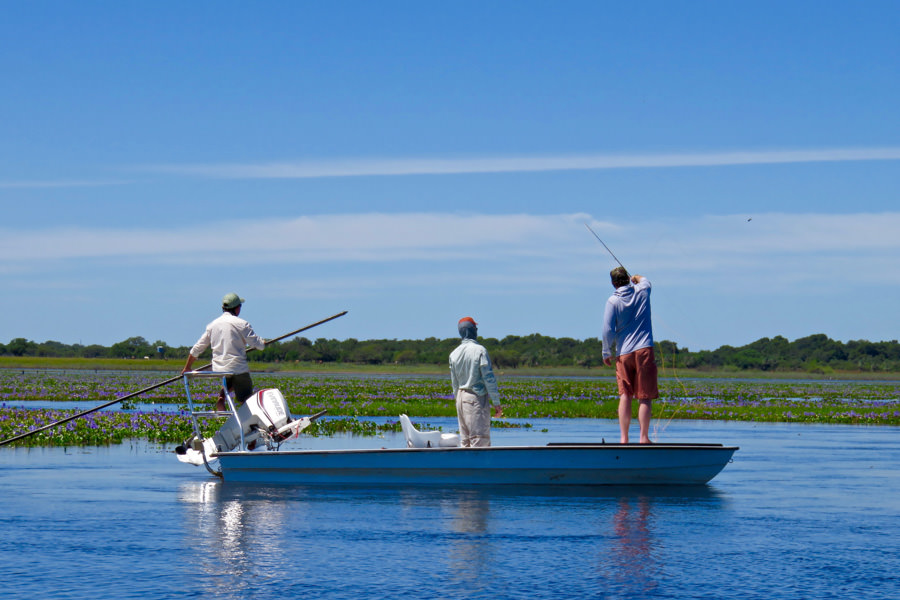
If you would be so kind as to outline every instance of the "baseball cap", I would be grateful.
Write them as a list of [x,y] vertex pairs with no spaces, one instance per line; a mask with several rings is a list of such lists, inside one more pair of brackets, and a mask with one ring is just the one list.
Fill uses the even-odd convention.
[[229,293],[224,296],[222,301],[222,305],[224,309],[232,309],[244,303],[245,299],[241,298],[235,293]]

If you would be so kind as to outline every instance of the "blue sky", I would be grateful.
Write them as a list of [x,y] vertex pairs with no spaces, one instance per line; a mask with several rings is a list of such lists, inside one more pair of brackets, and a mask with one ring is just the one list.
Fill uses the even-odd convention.
[[266,2],[35,2],[6,4],[0,27],[0,208],[1,343],[14,338],[108,345],[135,335],[180,346],[193,343],[230,290],[248,299],[243,313],[260,335],[270,338],[347,309],[349,314],[306,335],[342,339],[454,337],[458,317],[472,315],[488,338],[535,333],[581,339],[598,336],[613,260],[584,226],[589,224],[629,270],[652,280],[655,336],[698,351],[780,335],[793,339],[820,332],[839,339],[897,340],[900,301],[900,3],[894,2]]

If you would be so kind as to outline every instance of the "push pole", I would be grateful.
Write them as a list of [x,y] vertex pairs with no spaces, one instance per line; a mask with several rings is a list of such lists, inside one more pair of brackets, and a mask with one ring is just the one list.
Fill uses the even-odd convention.
[[[87,415],[102,409],[140,395],[182,379],[182,374],[158,383],[95,407],[41,427],[13,437],[0,441],[0,447],[32,435],[49,429]],[[317,322],[270,340],[265,340],[267,345],[307,330],[327,322],[345,315],[348,311],[347,310]],[[200,371],[208,369],[212,366],[211,363],[194,370]],[[256,349],[250,348],[248,352]]]

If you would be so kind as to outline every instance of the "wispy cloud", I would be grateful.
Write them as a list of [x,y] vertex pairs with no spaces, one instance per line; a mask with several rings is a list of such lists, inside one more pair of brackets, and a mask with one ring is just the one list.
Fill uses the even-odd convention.
[[770,256],[774,254],[801,254],[827,252],[838,252],[846,254],[863,251],[874,251],[900,250],[900,239],[895,233],[900,225],[900,213],[814,214],[770,213],[752,216],[706,216],[690,220],[690,234],[682,236],[681,245],[706,254],[730,254]]
[[62,188],[97,187],[123,185],[134,183],[134,181],[128,180],[19,180],[15,181],[0,181],[0,189],[29,189]]
[[[747,288],[783,284],[796,287],[799,282],[815,281],[832,285],[850,278],[859,281],[878,279],[883,282],[900,283],[900,272],[896,268],[900,255],[900,239],[894,233],[900,225],[900,213],[863,213],[842,215],[769,213],[757,215],[708,216],[695,219],[647,224],[641,231],[648,233],[643,244],[625,246],[627,253],[623,262],[646,266],[662,274],[682,275],[694,272],[701,281],[712,275],[731,281],[733,285]],[[629,232],[620,239],[610,235],[614,244],[625,244],[636,232]]]
[[265,163],[244,163],[144,166],[140,170],[213,178],[256,179],[293,179],[339,177],[465,174],[651,168],[707,167],[801,163],[900,160],[900,147],[882,147],[878,148],[850,148],[742,151],[694,153],[632,154],[602,154],[580,155],[447,158],[422,159],[414,158],[379,159],[352,159],[325,161],[288,161]]
[[[294,219],[210,223],[188,228],[157,229],[68,227],[39,230],[0,230],[0,253],[10,262],[87,258],[141,257],[154,260],[217,263],[246,262],[300,262],[434,260],[479,256],[488,249],[496,255],[521,254],[540,254],[571,237],[574,227],[591,218],[585,214],[562,215],[469,215],[446,213],[421,213],[387,214],[373,213],[300,217]],[[233,247],[234,253],[222,248],[223,231],[232,242],[237,231],[243,244]],[[615,226],[594,220],[594,225],[605,231]]]
[[[280,161],[264,163],[160,164],[129,167],[128,171],[220,179],[301,179],[382,176],[443,175],[595,170],[674,168],[836,162],[885,161],[900,160],[900,147],[877,147],[873,148],[830,148],[822,149],[660,153],[656,154],[603,154],[540,156],[500,156],[437,158],[388,158]],[[133,179],[48,179],[0,181],[0,189],[39,189],[113,186],[135,184]]]
[[[381,315],[410,316],[400,328],[365,330],[360,321],[337,336],[434,336],[433,320],[476,310],[502,333],[597,336],[599,314],[610,287],[607,273],[616,263],[583,226],[588,222],[629,270],[649,276],[654,284],[654,319],[662,339],[674,339],[691,347],[715,347],[705,340],[736,335],[740,324],[740,336],[802,335],[843,330],[842,337],[882,339],[881,320],[864,331],[840,316],[853,285],[877,282],[882,313],[900,288],[900,237],[900,212],[840,215],[800,214],[723,215],[623,222],[602,221],[585,214],[538,215],[522,214],[497,215],[434,213],[324,215],[285,220],[214,222],[185,228],[92,228],[0,229],[0,266],[9,314],[23,314],[40,305],[42,313],[30,327],[39,329],[49,314],[61,315],[72,302],[104,313],[91,317],[106,325],[106,312],[116,313],[115,300],[151,297],[163,286],[172,303],[187,306],[221,284],[222,275],[283,311],[301,301],[307,309],[335,305],[378,319]],[[168,314],[147,339],[168,339],[158,332],[170,325]],[[119,330],[127,331],[128,320],[120,316]],[[259,312],[254,325],[268,326]]]
[[[536,271],[559,278],[595,269],[599,259],[615,266],[605,250],[583,226],[587,222],[629,268],[678,273],[699,269],[710,271],[786,269],[792,260],[825,274],[837,259],[883,265],[883,258],[900,254],[900,213],[834,215],[812,214],[800,215],[772,213],[748,217],[740,215],[646,221],[638,224],[599,221],[586,214],[543,215],[521,214],[497,215],[437,213],[371,214],[309,216],[286,220],[261,220],[247,223],[217,222],[186,228],[153,229],[63,228],[28,230],[0,230],[0,272],[20,272],[30,264],[87,259],[134,261],[146,264],[239,265],[367,263],[372,264],[407,262],[427,264],[465,261],[472,272],[490,271],[501,262],[508,268],[492,274],[498,281]],[[223,231],[240,232],[241,243],[223,249]]]

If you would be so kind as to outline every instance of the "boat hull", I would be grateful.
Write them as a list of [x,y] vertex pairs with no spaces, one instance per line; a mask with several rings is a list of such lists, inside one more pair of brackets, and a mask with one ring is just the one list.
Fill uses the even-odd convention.
[[724,468],[738,448],[712,444],[559,444],[544,446],[524,446],[473,448],[408,448],[396,449],[254,452],[224,452],[217,455],[225,480],[239,482],[315,485],[395,485],[436,486],[527,485],[574,486],[628,485],[697,485],[707,483]]

